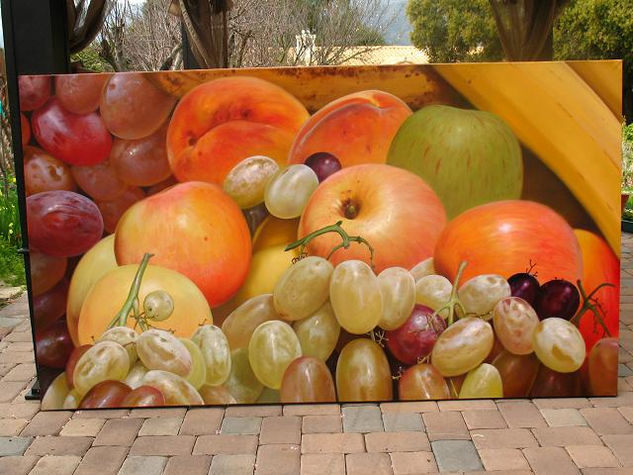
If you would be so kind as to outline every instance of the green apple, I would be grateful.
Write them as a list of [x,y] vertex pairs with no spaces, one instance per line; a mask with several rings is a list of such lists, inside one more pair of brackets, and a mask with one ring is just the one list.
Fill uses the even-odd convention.
[[462,109],[443,105],[431,105],[421,109],[405,120],[393,139],[386,163],[406,169],[420,176],[432,187],[443,203],[449,219],[468,209],[488,202],[520,198],[523,184],[523,164],[520,144],[510,128],[498,115],[483,111]]

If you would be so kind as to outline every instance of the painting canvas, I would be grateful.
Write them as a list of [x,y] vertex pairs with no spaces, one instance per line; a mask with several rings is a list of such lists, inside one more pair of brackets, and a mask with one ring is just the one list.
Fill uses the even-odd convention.
[[417,400],[615,395],[617,391],[621,150],[621,61],[505,63],[288,68],[20,76],[19,87],[23,155],[17,159],[28,225],[28,275],[38,375],[43,390],[42,409]]

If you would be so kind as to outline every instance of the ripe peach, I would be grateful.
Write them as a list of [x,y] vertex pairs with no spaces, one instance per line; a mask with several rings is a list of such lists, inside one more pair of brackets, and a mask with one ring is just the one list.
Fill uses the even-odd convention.
[[168,158],[175,176],[180,182],[194,180],[221,184],[228,173],[242,159],[255,155],[266,155],[284,165],[296,133],[309,116],[308,112],[298,100],[281,88],[269,82],[252,77],[227,77],[201,84],[190,91],[181,99],[174,112],[167,133]]
[[368,90],[350,94],[333,101],[326,105],[312,116],[304,125],[296,137],[289,156],[289,163],[304,163],[307,158],[317,152],[327,152],[335,156],[344,167],[366,163],[385,163],[391,142],[402,123],[412,114],[410,108],[396,96],[385,92],[374,90]]

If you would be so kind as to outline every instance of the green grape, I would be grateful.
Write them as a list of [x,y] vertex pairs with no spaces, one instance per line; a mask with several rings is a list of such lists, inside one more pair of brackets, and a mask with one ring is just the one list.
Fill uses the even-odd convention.
[[383,305],[383,315],[379,322],[379,326],[386,330],[394,330],[400,327],[410,316],[415,304],[416,293],[415,288],[415,281],[412,275],[406,269],[399,267],[392,267],[384,270],[378,275]]
[[264,156],[253,156],[244,159],[240,162],[229,172],[224,181],[223,187],[225,192],[234,199],[240,208],[245,209],[251,208],[263,202],[266,185],[279,170],[279,165],[271,158]]
[[124,347],[127,350],[130,361],[130,368],[135,364],[138,358],[136,348],[136,341],[139,335],[134,329],[128,327],[118,326],[107,330],[101,335],[97,341],[113,341],[118,343]]
[[586,353],[586,346],[580,331],[571,323],[565,319],[554,317],[543,319],[537,326],[533,332],[532,341],[534,351],[539,359],[544,365],[553,370],[560,373],[570,373],[580,369],[585,359]]
[[133,390],[141,386],[143,378],[149,370],[138,360],[135,365],[131,368],[128,374],[123,382],[129,386]]
[[231,394],[227,388],[223,385],[217,386],[204,385],[198,390],[206,405],[223,405],[236,404],[237,402],[235,398]]
[[41,410],[53,410],[62,409],[65,400],[69,392],[65,371],[63,372],[52,381],[41,400]]
[[484,363],[467,373],[458,396],[461,399],[492,398],[503,398],[503,386],[500,374],[496,367],[488,363]]
[[156,329],[152,329],[142,333],[138,338],[136,346],[139,358],[144,365],[150,370],[158,370],[167,371],[183,377],[187,376],[191,370],[192,364],[192,360],[188,350],[178,338],[168,331]]
[[242,304],[232,312],[223,323],[221,328],[227,339],[232,350],[248,346],[252,333],[258,325],[266,321],[275,320],[280,320],[281,316],[277,312],[274,307],[272,294],[262,294],[248,300]]
[[296,164],[279,171],[274,176],[268,183],[265,190],[265,201],[266,207],[271,215],[283,219],[289,219],[299,217],[302,213],[310,197],[319,184],[318,178],[315,172],[309,167],[303,164]]
[[501,341],[506,350],[514,354],[521,355],[533,353],[532,337],[534,330],[539,323],[539,319],[535,311],[527,301],[517,297],[508,297],[499,301],[494,308],[493,313],[493,323],[497,338]]
[[206,384],[214,386],[223,384],[229,376],[231,369],[231,350],[227,338],[219,327],[212,325],[205,325],[198,328],[191,339],[201,350],[206,366]]
[[204,401],[198,392],[191,384],[181,377],[173,373],[161,370],[150,370],[145,375],[143,379],[143,385],[151,386],[159,390],[164,396],[166,405],[203,405]]
[[62,409],[77,409],[83,397],[83,395],[79,393],[76,389],[72,389],[66,396],[62,405]]
[[350,333],[360,335],[368,332],[377,326],[382,317],[383,311],[383,305],[380,284],[377,278],[368,264],[359,260],[349,260],[341,263],[334,269],[330,283],[330,301],[335,315],[341,327]]
[[494,342],[494,333],[490,324],[478,318],[472,317],[467,317],[459,320],[441,333],[434,346],[431,355],[431,364],[445,377],[459,376],[479,366],[486,358],[492,349]]
[[316,256],[309,256],[299,261],[287,269],[278,280],[273,291],[273,303],[276,310],[283,319],[293,321],[306,318],[319,309],[328,298],[330,280],[333,270],[332,264],[324,258]]
[[186,380],[197,390],[206,383],[206,364],[202,353],[200,349],[193,341],[181,337],[180,340],[190,353],[192,360],[192,367],[190,373],[186,376]]
[[451,399],[450,391],[445,379],[436,368],[429,364],[420,363],[406,369],[402,374],[398,382],[398,394],[400,400],[408,400]]
[[168,319],[173,312],[174,304],[172,297],[165,290],[157,290],[147,294],[143,302],[143,308],[146,318],[157,321],[163,321]]
[[283,376],[280,392],[281,401],[285,403],[294,402],[336,402],[336,394],[334,382],[330,371],[324,362],[316,358],[303,356],[293,360],[286,370]]
[[329,358],[337,343],[340,333],[340,326],[335,317],[330,303],[326,302],[321,308],[311,316],[307,318],[293,323],[293,327],[301,345],[302,353],[305,356],[312,356],[325,361]]
[[393,399],[393,388],[391,372],[388,361],[383,349],[375,342],[366,338],[358,338],[347,343],[341,352],[337,361],[336,372],[336,387],[339,401],[359,402],[364,401],[385,401]]
[[231,352],[231,371],[228,379],[224,385],[238,404],[251,404],[257,401],[262,392],[264,387],[254,374],[250,365],[248,347],[243,347]]
[[123,346],[113,341],[103,341],[97,343],[87,350],[79,359],[76,364],[73,374],[73,386],[80,395],[87,393],[93,386],[102,381],[109,380],[116,380],[120,381],[124,380],[128,373],[130,368],[128,352]]
[[300,343],[292,327],[285,322],[277,321],[269,321],[261,324],[254,331],[248,346],[249,362],[254,374],[262,384],[270,388],[278,390],[281,386],[283,375],[289,364],[296,358],[302,356]]
[[264,389],[259,397],[256,402],[258,404],[278,404],[281,400],[280,391],[271,389],[271,388],[264,387]]
[[[452,284],[447,278],[439,275],[429,275],[421,278],[416,281],[416,303],[426,306],[434,310],[438,310],[444,306],[449,302],[452,290]],[[444,309],[438,314],[445,319],[449,316],[449,309]]]
[[502,299],[511,296],[511,289],[509,284],[506,279],[499,275],[489,274],[485,274],[476,276],[468,280],[458,291],[458,296],[467,313],[486,318],[491,317],[491,313],[496,304]]
[[412,268],[411,268],[410,272],[416,282],[423,277],[436,274],[434,266],[434,261],[433,257],[430,257],[417,264]]

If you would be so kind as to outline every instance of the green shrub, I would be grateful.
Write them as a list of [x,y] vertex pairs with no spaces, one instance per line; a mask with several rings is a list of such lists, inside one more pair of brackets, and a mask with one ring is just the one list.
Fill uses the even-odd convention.
[[12,286],[26,285],[25,277],[23,256],[19,254],[17,248],[0,236],[0,280],[6,284]]
[[7,196],[0,192],[0,237],[6,242],[18,248],[22,245],[19,210],[15,177],[9,178],[8,188],[8,192]]

